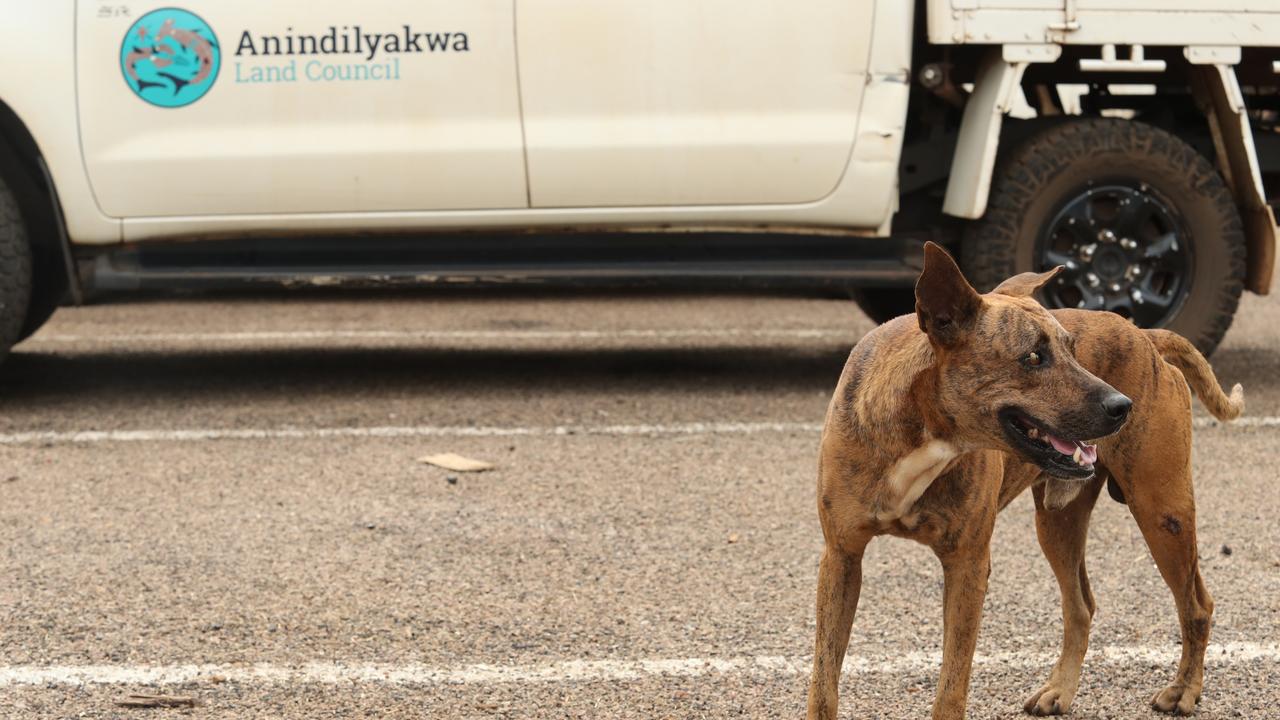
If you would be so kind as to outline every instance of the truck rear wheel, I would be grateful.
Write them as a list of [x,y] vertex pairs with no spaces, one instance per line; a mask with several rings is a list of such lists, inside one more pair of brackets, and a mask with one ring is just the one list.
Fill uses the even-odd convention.
[[1231,323],[1242,292],[1245,275],[1245,246],[1241,220],[1226,186],[1211,164],[1191,147],[1169,133],[1138,122],[1115,119],[1088,119],[1059,124],[1033,137],[1012,152],[997,171],[985,217],[969,227],[961,247],[961,264],[971,282],[984,292],[1013,274],[1064,265],[1066,269],[1042,293],[1041,300],[1047,307],[1076,307],[1116,312],[1143,327],[1163,327],[1184,335],[1207,355],[1219,344]]
[[858,307],[875,323],[882,324],[896,317],[915,312],[915,302],[914,289],[909,288],[860,288],[851,291],[851,295]]
[[14,194],[0,175],[0,362],[6,356],[12,345],[20,339],[26,320],[31,291],[32,268],[30,247],[26,227]]

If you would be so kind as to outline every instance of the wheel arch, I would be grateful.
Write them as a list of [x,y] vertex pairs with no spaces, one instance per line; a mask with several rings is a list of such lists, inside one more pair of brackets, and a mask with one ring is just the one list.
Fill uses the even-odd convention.
[[1245,287],[1256,294],[1265,295],[1270,292],[1275,262],[1277,228],[1274,213],[1267,203],[1253,135],[1240,85],[1232,66],[1216,64],[1197,65],[1191,79],[1191,90],[1207,120],[1214,144],[1218,169],[1231,192],[1244,223],[1247,258]]
[[[1232,194],[1244,223],[1246,243],[1246,290],[1265,296],[1270,291],[1276,258],[1276,238],[1279,233],[1273,212],[1266,202],[1253,136],[1236,72],[1230,64],[1191,64],[1188,85],[1207,123],[1213,142],[1215,164]],[[1003,121],[1014,94],[1022,89],[1022,76],[1029,64],[1056,61],[1057,55],[1050,52],[1041,58],[1036,54],[1054,46],[1034,48],[1007,46],[989,49],[975,78],[975,89],[965,106],[946,189],[943,213],[972,221],[984,216],[998,154],[1006,151],[1010,140]],[[1068,122],[1073,118],[1061,117],[1059,121]]]
[[27,231],[32,250],[32,288],[33,300],[29,313],[39,306],[35,297],[58,303],[70,289],[72,299],[79,302],[80,293],[64,225],[61,207],[41,150],[24,122],[4,100],[0,98],[0,172],[16,197]]

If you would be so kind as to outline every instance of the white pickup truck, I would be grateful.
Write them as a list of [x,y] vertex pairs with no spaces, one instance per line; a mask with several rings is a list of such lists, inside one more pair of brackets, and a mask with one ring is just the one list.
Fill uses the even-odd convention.
[[1042,299],[1049,305],[1106,309],[1184,333],[1208,352],[1223,338],[1243,291],[1269,292],[1277,232],[1262,180],[1278,163],[1280,0],[558,0],[184,0],[181,7],[126,0],[0,0],[0,355],[39,327],[58,305],[132,288],[251,283],[418,282],[517,278],[705,282],[821,282],[847,288],[877,320],[909,311],[920,246],[930,238],[954,249],[972,281],[983,287],[1017,271],[1063,264],[1068,268]]

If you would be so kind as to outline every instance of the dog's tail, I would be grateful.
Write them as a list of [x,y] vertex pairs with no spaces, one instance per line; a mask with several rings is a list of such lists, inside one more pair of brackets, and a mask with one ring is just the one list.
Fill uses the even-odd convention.
[[1169,330],[1149,329],[1144,331],[1162,357],[1181,371],[1192,390],[1214,417],[1221,421],[1233,420],[1241,415],[1245,405],[1242,386],[1238,383],[1233,387],[1229,397],[1222,391],[1219,382],[1207,360],[1188,340]]

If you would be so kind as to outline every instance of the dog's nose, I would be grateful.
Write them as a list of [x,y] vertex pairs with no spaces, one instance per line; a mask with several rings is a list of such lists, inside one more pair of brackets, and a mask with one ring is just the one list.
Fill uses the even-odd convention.
[[1126,396],[1117,392],[1113,392],[1105,397],[1102,401],[1102,406],[1105,413],[1111,418],[1117,420],[1122,420],[1126,417],[1132,406],[1132,401]]

